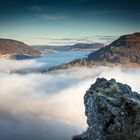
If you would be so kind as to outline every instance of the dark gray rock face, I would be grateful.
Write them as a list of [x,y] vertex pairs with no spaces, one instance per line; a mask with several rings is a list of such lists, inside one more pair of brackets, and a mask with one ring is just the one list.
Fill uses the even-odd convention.
[[103,78],[99,79],[99,77],[96,81],[90,88],[87,92],[84,97],[85,110],[85,114],[87,117],[88,128],[87,131],[80,135],[72,139],[74,140],[140,140],[140,96],[137,92],[132,92],[130,87],[128,85],[116,82],[115,79],[107,80]]

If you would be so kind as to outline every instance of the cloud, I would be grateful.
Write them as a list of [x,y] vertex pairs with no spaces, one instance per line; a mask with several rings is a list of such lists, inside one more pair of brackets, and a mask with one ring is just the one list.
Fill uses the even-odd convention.
[[39,6],[33,6],[29,7],[30,10],[36,12],[42,12],[43,10],[43,8]]
[[[71,70],[61,74],[51,73],[53,74],[30,74],[26,75],[10,74],[3,74],[0,80],[0,91],[1,89],[0,98],[0,139],[6,140],[9,139],[22,139],[20,140],[29,139],[38,139],[45,140],[43,139],[52,140],[58,139],[65,140],[69,140],[74,134],[78,133],[83,130],[86,121],[85,121],[83,101],[83,96],[87,88],[89,84],[89,79],[85,82],[79,77],[75,78],[70,74],[68,78],[66,76],[69,72],[75,74]],[[81,85],[85,85],[82,87],[81,89]],[[78,95],[82,93],[82,96]],[[16,127],[14,130],[15,125],[16,123]],[[81,92],[82,89],[84,92]]]
[[111,43],[115,40],[119,38],[119,36],[91,36],[91,38],[92,38],[98,42],[103,43],[103,44],[107,45]]
[[42,43],[42,41],[47,43],[45,44],[53,45],[57,45],[55,44],[60,45],[67,45],[79,43],[78,42],[76,38],[56,38],[42,37],[38,37],[37,39],[41,41]]
[[19,61],[15,60],[2,59],[1,61],[0,59],[0,73],[12,73],[20,71],[21,72],[31,72],[35,71],[33,72],[43,69],[46,65],[47,64],[42,62],[38,62],[38,61],[33,59],[27,60],[23,60]]
[[41,18],[47,20],[53,20],[51,21],[56,20],[61,20],[65,18],[65,16],[59,15],[48,14],[45,14],[41,15]]
[[[104,77],[108,79],[115,78],[117,81],[125,83],[130,85],[133,90],[140,92],[139,80],[140,78],[140,68],[133,68],[129,69],[118,67],[113,68],[103,67],[85,68],[87,67],[75,68],[70,68],[72,69],[54,71],[50,73],[43,74],[35,73],[30,73],[22,75],[14,73],[15,74],[10,74],[6,72],[1,71],[3,66],[10,71],[9,63],[7,61],[7,65],[1,65],[0,76],[0,135],[0,139],[4,140],[8,140],[12,139],[17,140],[28,140],[32,139],[37,140],[39,139],[44,140],[55,140],[59,139],[64,140],[70,140],[73,135],[80,133],[86,128],[86,118],[84,114],[84,110],[83,97],[86,91],[95,81],[97,77]],[[28,67],[25,63],[29,62],[24,61],[22,66],[20,66],[21,70]]]
[[43,37],[39,37],[37,38],[38,42],[40,39],[40,43],[42,40],[44,45],[45,42],[46,40],[46,45],[57,45],[55,44],[62,45],[70,45],[78,43],[102,43],[106,45],[110,44],[112,42],[118,38],[118,36],[100,36],[93,35],[89,36],[82,37],[68,38],[55,38]]

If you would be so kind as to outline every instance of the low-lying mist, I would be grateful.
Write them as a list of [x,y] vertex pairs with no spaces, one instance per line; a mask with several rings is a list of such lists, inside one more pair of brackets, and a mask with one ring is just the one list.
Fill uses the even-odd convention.
[[[72,136],[86,129],[86,118],[84,114],[84,110],[83,97],[86,91],[95,81],[97,77],[104,77],[108,79],[115,78],[117,81],[125,83],[131,86],[134,91],[140,92],[140,86],[139,82],[140,76],[140,68],[127,69],[118,67],[112,68],[105,67],[85,68],[87,67],[79,68],[73,68],[65,70],[60,70],[44,74],[34,73],[23,74],[21,75],[16,73],[12,74],[8,74],[11,69],[10,62],[9,60],[5,63],[0,62],[0,126],[0,139],[5,140],[32,140],[71,140]],[[31,67],[31,65],[38,69],[38,67],[42,64],[38,64],[33,61],[24,61],[24,63],[20,62],[14,62],[18,64],[13,65],[13,70],[18,69],[26,69]]]
[[17,61],[17,60],[1,59],[0,62],[0,73],[13,73],[17,72],[24,73],[35,72],[43,70],[45,67],[46,69],[47,64],[42,62],[38,62],[37,60],[31,59]]

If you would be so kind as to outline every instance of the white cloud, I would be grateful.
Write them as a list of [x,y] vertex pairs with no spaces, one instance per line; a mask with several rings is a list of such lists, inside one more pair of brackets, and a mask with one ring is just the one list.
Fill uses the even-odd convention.
[[[4,73],[0,72],[0,139],[7,140],[13,139],[18,140],[18,139],[22,140],[26,139],[27,140],[33,139],[38,140],[38,139],[45,140],[54,140],[58,139],[65,140],[70,140],[72,136],[80,132],[86,128],[86,119],[84,114],[84,110],[83,97],[87,89],[93,84],[97,77],[104,77],[108,79],[115,78],[117,81],[125,83],[130,85],[133,90],[140,92],[139,80],[140,78],[140,68],[127,69],[118,67],[112,68],[105,67],[101,67],[89,68],[84,67],[82,68],[73,68],[65,70],[60,70],[45,74],[37,74],[33,73],[24,75]],[[26,68],[25,61],[22,67],[20,66],[21,69]],[[9,66],[7,62],[7,68],[5,64],[4,68],[9,69]]]
[[0,73],[10,73],[18,71],[26,72],[37,71],[38,69],[42,69],[45,65],[45,63],[36,61],[36,60],[31,59],[29,60],[23,60],[19,61],[15,60],[1,59],[0,62]]
[[70,45],[78,43],[102,43],[106,45],[110,44],[112,42],[118,38],[118,36],[100,36],[90,35],[92,36],[78,37],[72,38],[74,37],[68,38],[54,38],[44,37],[40,37],[36,38],[38,42],[42,42],[42,44],[49,45]]

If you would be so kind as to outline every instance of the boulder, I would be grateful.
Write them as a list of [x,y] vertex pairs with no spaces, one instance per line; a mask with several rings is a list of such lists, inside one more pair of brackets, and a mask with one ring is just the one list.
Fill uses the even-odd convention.
[[140,140],[140,96],[137,92],[132,92],[131,88],[128,85],[117,82],[116,81],[115,79],[107,80],[103,78],[98,78],[95,83],[94,83],[86,93],[84,97],[85,110],[85,114],[87,117],[87,122],[88,126],[87,131],[78,136],[74,136],[73,140]]

